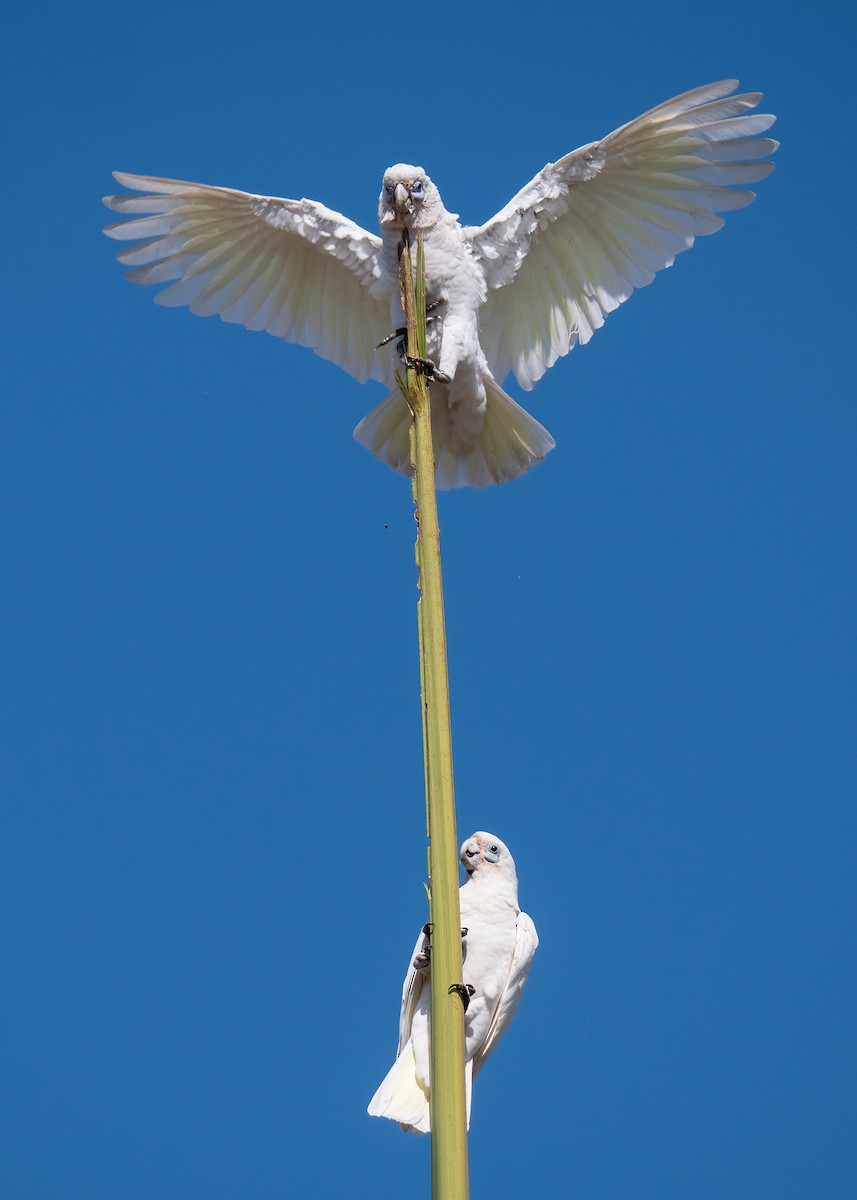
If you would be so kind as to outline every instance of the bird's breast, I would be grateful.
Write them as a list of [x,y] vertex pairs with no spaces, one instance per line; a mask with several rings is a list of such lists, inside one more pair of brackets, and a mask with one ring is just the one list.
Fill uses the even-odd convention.
[[[456,310],[475,314],[485,299],[487,291],[483,273],[469,252],[457,222],[442,222],[424,231],[423,242],[427,301],[443,301],[445,311]],[[381,278],[394,308],[401,312],[399,280],[399,252],[400,238],[385,231],[383,238],[384,246],[381,258]],[[415,261],[415,244],[412,243],[412,261]],[[437,314],[443,320],[444,311]]]
[[495,998],[505,985],[516,940],[517,916],[515,910],[507,906],[499,907],[493,906],[475,911],[462,906],[462,926],[468,929],[464,945],[464,982],[470,983],[487,998]]

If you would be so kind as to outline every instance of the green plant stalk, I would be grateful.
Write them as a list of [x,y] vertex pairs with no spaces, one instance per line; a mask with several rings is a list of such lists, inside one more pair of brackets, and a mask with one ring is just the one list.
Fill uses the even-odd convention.
[[[456,831],[447,655],[429,390],[423,373],[408,366],[406,393],[413,415],[411,442],[417,532],[416,555],[420,595],[418,609],[429,872],[429,911],[431,926],[431,1035],[430,1039],[432,1200],[467,1200],[469,1192],[464,1077],[464,1027],[462,998],[453,988],[462,981],[457,835]],[[403,244],[400,262],[403,299],[408,325],[408,354],[426,358],[426,329],[423,246],[419,235],[415,286],[408,244]]]

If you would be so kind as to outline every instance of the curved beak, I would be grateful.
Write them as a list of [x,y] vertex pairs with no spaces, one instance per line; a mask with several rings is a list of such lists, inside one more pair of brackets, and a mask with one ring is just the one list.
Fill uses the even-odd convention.
[[482,847],[477,843],[475,845],[468,843],[462,852],[461,859],[466,871],[470,873],[477,867],[482,859]]
[[393,200],[395,207],[398,211],[411,211],[412,205],[410,190],[405,184],[400,182],[396,185],[393,196]]

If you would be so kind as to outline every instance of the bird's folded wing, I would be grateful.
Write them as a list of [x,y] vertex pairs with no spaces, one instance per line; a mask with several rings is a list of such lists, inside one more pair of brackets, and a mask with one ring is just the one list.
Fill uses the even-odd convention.
[[484,225],[464,230],[491,290],[481,316],[481,341],[491,369],[500,382],[511,368],[522,387],[528,390],[558,358],[589,339],[608,314],[693,244],[695,237],[717,231],[724,222],[718,214],[750,204],[755,194],[738,186],[764,179],[774,164],[760,160],[778,148],[775,140],[759,136],[772,126],[775,117],[751,112],[762,98],[758,92],[732,96],[738,81],[727,80],[690,91],[649,111],[598,142],[584,146],[545,168],[499,213]]
[[127,277],[136,283],[172,284],[156,296],[157,303],[169,306],[187,305],[197,315],[211,315],[309,347],[362,382],[371,377],[385,381],[390,373],[389,354],[376,353],[375,346],[389,332],[389,306],[377,294],[379,238],[345,217],[313,201],[264,197],[224,188],[116,172],[114,177],[125,187],[149,194],[105,196],[106,206],[131,218],[107,226],[105,232],[114,239],[141,240],[116,256],[132,268]]
[[419,1002],[424,984],[428,986],[427,976],[417,970],[413,963],[416,957],[424,952],[429,944],[429,939],[425,932],[421,931],[414,948],[409,964],[409,968],[403,984],[402,1001],[400,1014],[399,1035],[397,1054],[400,1054],[403,1048],[411,1036],[413,1016]]
[[507,981],[494,1013],[485,1038],[473,1058],[473,1076],[477,1074],[503,1035],[518,1007],[528,978],[533,956],[538,946],[538,936],[532,919],[522,911],[517,917],[516,940]]

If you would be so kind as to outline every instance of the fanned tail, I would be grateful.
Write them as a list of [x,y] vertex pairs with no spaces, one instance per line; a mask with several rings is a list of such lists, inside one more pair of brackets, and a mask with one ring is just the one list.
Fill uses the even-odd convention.
[[370,1102],[367,1111],[371,1115],[398,1121],[404,1130],[420,1134],[430,1132],[429,1088],[416,1079],[415,1059],[412,1044],[408,1041]]
[[[486,403],[480,429],[475,439],[464,443],[446,402],[446,390],[432,385],[432,409],[436,486],[442,490],[465,486],[480,487],[512,480],[523,474],[543,459],[556,444],[547,430],[500,388],[492,376],[486,373],[481,377],[486,391]],[[391,393],[359,423],[354,432],[355,439],[399,473],[411,475],[409,439],[410,412],[401,390]]]
[[[371,1115],[398,1121],[404,1132],[412,1132],[419,1135],[430,1132],[430,1088],[416,1078],[415,1059],[412,1044],[408,1041],[370,1102],[367,1111]],[[473,1067],[472,1061],[468,1060],[465,1065],[465,1083],[466,1125],[469,1130],[470,1123]]]

